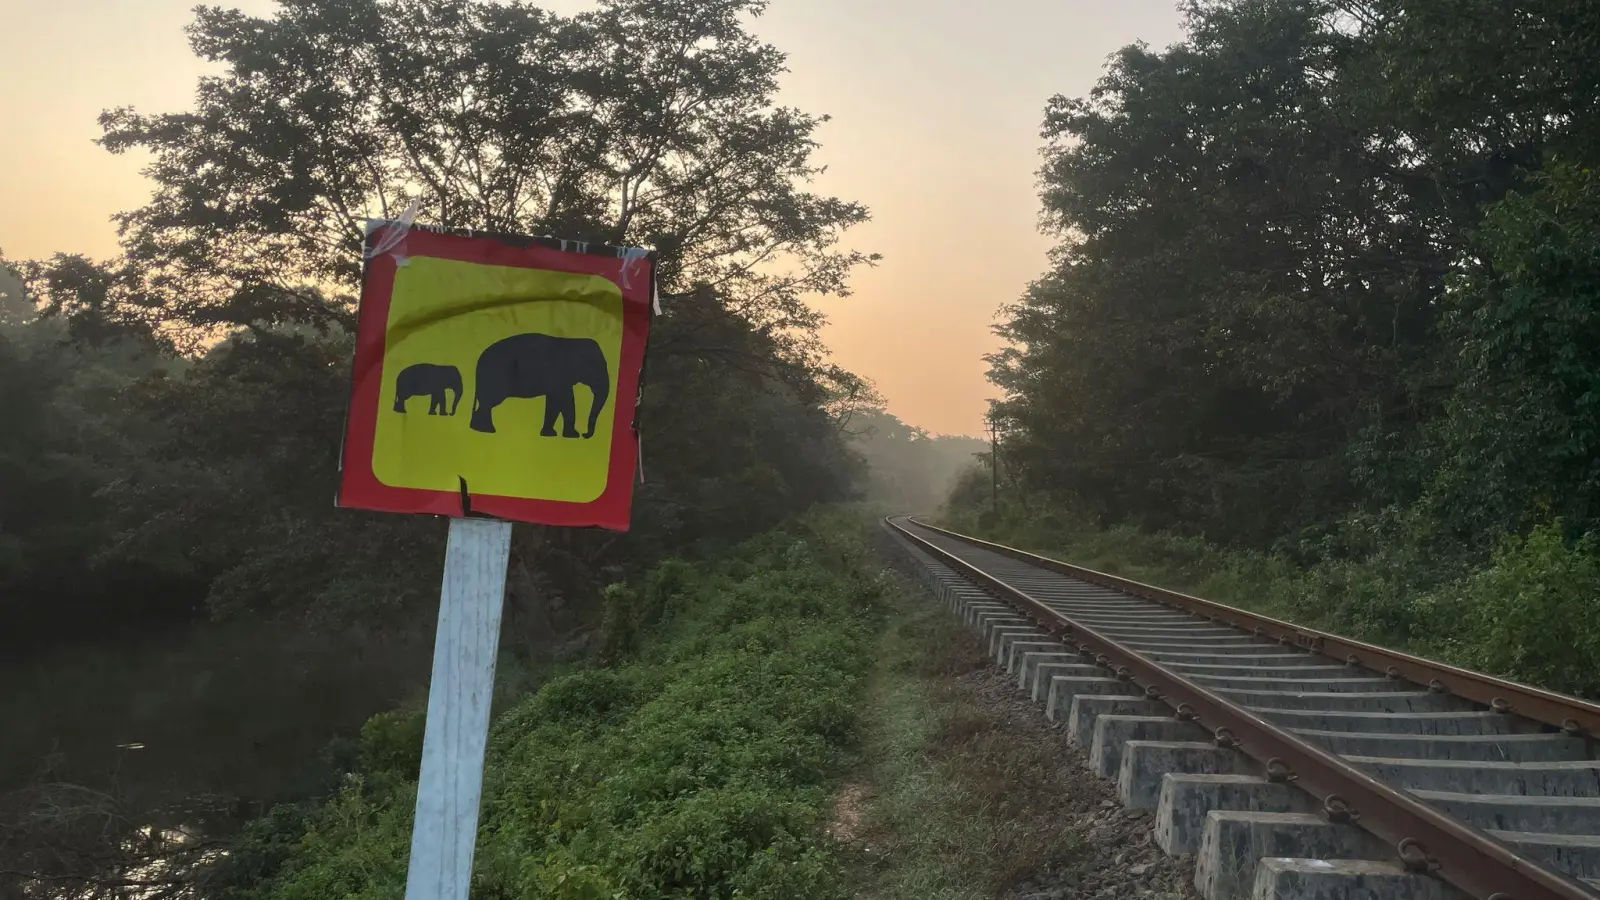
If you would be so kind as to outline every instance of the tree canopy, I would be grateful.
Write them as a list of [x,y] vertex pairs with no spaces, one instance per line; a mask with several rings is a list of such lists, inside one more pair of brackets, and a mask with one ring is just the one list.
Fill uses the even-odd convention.
[[868,217],[860,204],[806,192],[819,118],[773,102],[784,56],[746,31],[743,19],[764,9],[761,0],[606,0],[594,11],[564,18],[524,2],[479,3],[472,0],[287,0],[270,19],[215,7],[201,7],[189,33],[196,54],[225,67],[225,75],[202,80],[192,112],[149,115],[122,108],[102,115],[106,148],[149,150],[156,193],[148,205],[120,216],[129,256],[144,272],[142,287],[162,297],[170,321],[193,327],[290,322],[350,324],[364,223],[369,216],[397,216],[413,200],[430,224],[655,247],[667,293],[707,287],[751,325],[777,332],[815,327],[819,317],[802,299],[808,294],[844,292],[848,270],[872,257],[837,245],[843,231]]
[[1203,533],[1224,542],[1258,547],[1317,533],[1350,512],[1409,509],[1426,496],[1435,538],[1474,542],[1525,525],[1546,495],[1581,528],[1595,522],[1588,479],[1575,461],[1590,451],[1582,418],[1587,387],[1584,255],[1591,251],[1589,169],[1595,158],[1597,43],[1563,36],[1600,34],[1600,12],[1584,3],[1408,0],[1194,0],[1185,6],[1187,39],[1161,52],[1136,44],[1118,53],[1087,98],[1053,98],[1043,120],[1047,159],[1040,175],[1045,222],[1059,238],[1050,267],[1006,313],[991,376],[1007,393],[996,409],[1021,472],[1034,489],[1065,495],[1102,520]]

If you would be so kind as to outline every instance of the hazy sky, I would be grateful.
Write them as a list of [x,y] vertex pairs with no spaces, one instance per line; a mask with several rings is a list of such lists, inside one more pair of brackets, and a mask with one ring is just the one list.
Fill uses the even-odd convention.
[[[853,297],[822,303],[832,322],[824,334],[839,363],[874,380],[897,416],[935,432],[979,434],[986,400],[992,393],[981,357],[998,345],[990,330],[998,306],[1015,298],[1044,267],[1048,241],[1037,232],[1038,126],[1050,94],[1082,95],[1092,87],[1109,53],[1137,39],[1162,48],[1180,36],[1174,0],[775,0],[755,31],[790,55],[782,102],[834,117],[821,133],[821,160],[830,167],[819,188],[869,205],[874,221],[852,233],[853,245],[885,254],[879,268],[855,276]],[[138,156],[114,157],[92,144],[101,109],[127,105],[149,112],[186,110],[202,65],[190,55],[182,31],[195,0],[0,0],[0,247],[10,259],[41,257],[62,249],[104,257],[116,252],[111,213],[141,205],[148,193]],[[270,0],[208,0],[265,14],[274,7]],[[552,0],[541,5],[566,13],[590,6],[586,0]]]

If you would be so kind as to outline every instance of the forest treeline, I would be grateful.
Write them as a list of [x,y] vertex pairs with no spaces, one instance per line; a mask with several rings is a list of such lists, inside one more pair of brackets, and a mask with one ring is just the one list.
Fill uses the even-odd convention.
[[989,442],[971,436],[932,434],[924,429],[906,424],[884,409],[871,407],[851,411],[842,422],[851,448],[858,453],[865,467],[865,476],[862,482],[862,499],[888,511],[915,514],[932,513],[944,504],[962,474],[975,465],[985,464],[990,452]]
[[[1090,95],[1049,101],[1041,188],[1045,220],[1058,239],[1051,266],[1005,314],[991,377],[1002,389],[1002,474],[1032,506],[1011,516],[1065,535],[1067,521],[1196,539],[1288,568],[1249,580],[1257,603],[1276,590],[1289,613],[1385,640],[1407,642],[1564,689],[1594,691],[1594,640],[1551,641],[1557,626],[1595,620],[1600,589],[1586,535],[1600,528],[1600,79],[1600,5],[1577,0],[1196,0],[1186,4],[1186,39],[1164,50],[1132,45],[1115,54]],[[1527,588],[1501,597],[1468,574],[1516,569]],[[969,512],[984,491],[974,475],[962,491]]]
[[[282,619],[314,631],[413,629],[428,624],[444,531],[435,520],[336,509],[332,506],[352,347],[348,330],[279,325],[242,328],[197,353],[178,353],[156,327],[109,321],[92,293],[115,274],[83,257],[65,255],[0,269],[0,369],[8,427],[0,443],[0,643],[17,657],[77,641],[125,637],[208,619]],[[638,487],[635,527],[626,535],[519,527],[512,603],[592,605],[604,583],[636,573],[668,554],[707,554],[822,502],[860,498],[894,510],[932,511],[957,477],[987,445],[976,438],[928,434],[881,408],[867,385],[834,368],[805,368],[723,311],[671,294],[652,351],[651,392],[668,398],[648,429],[647,479]],[[685,328],[697,330],[702,357],[655,352]],[[716,356],[718,351],[743,354],[738,366]]]
[[101,117],[107,149],[149,153],[152,201],[119,216],[123,254],[105,262],[70,254],[13,263],[0,348],[7,428],[0,438],[0,613],[5,641],[69,620],[82,629],[209,610],[336,627],[425,616],[442,533],[438,522],[332,508],[365,214],[396,213],[413,199],[429,223],[658,247],[665,312],[653,331],[634,528],[626,535],[519,528],[514,564],[524,591],[574,592],[674,553],[745,538],[815,503],[850,497],[865,473],[846,419],[876,401],[866,383],[825,361],[809,296],[845,293],[847,273],[875,258],[840,244],[845,231],[868,218],[861,205],[806,191],[819,119],[773,102],[783,55],[743,29],[754,2],[607,2],[594,12],[564,18],[524,4],[430,0],[319,0],[287,4],[268,19],[207,7],[190,28],[194,51],[226,72],[204,83],[190,112],[163,115],[116,109]]

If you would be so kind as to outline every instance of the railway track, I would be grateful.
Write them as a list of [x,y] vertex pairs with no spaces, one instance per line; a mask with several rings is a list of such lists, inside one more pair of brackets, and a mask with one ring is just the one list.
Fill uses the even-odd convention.
[[1156,839],[1167,853],[1195,854],[1196,888],[1209,900],[1338,900],[1358,898],[1521,900],[1600,898],[1600,706],[1349,640],[937,529],[906,516],[885,523],[935,593],[984,638],[992,656],[1086,750],[1095,773],[1115,780],[1125,806],[1155,811]]

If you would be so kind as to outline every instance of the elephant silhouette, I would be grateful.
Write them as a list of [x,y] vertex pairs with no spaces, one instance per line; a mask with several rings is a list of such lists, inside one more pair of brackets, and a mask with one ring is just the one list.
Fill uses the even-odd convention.
[[546,398],[541,436],[556,437],[555,425],[558,419],[563,421],[562,438],[578,438],[574,387],[581,383],[592,391],[593,398],[583,438],[592,438],[600,414],[608,399],[610,387],[607,363],[599,344],[594,339],[558,337],[541,333],[525,333],[505,338],[492,344],[483,351],[476,364],[474,401],[469,427],[480,432],[494,433],[493,410],[507,398]]
[[[413,396],[430,395],[428,414],[453,416],[462,398],[463,390],[461,374],[455,366],[420,363],[406,367],[396,377],[394,412],[405,413],[405,402]],[[446,413],[446,391],[454,391],[454,402]]]

